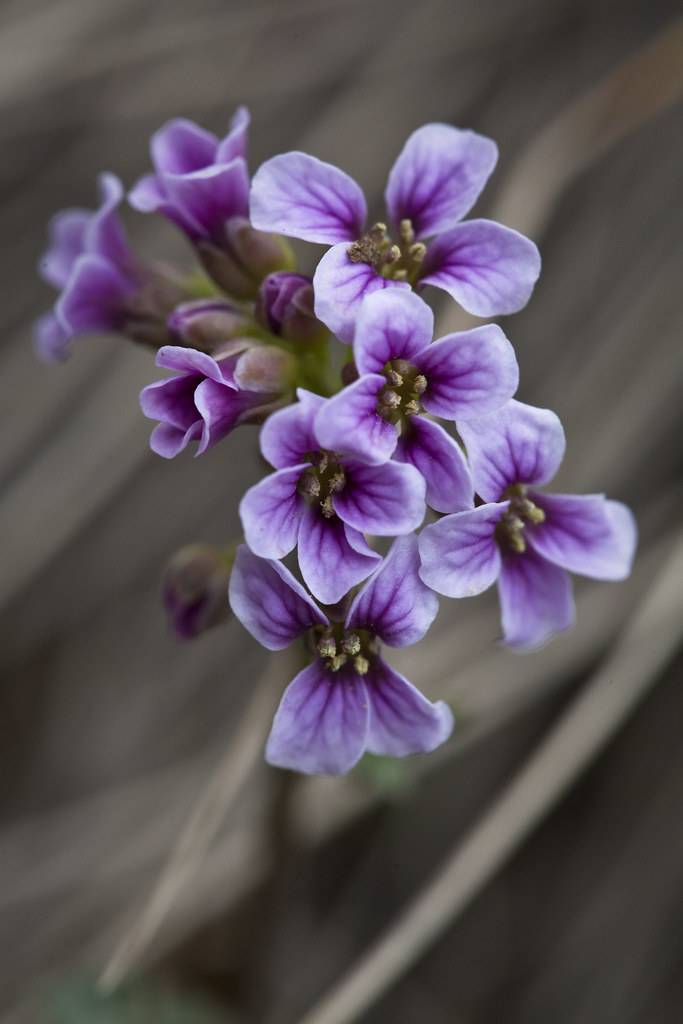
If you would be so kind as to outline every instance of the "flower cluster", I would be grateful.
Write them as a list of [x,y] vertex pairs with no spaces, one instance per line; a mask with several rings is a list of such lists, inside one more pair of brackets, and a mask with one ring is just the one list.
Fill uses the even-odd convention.
[[[298,642],[306,664],[285,691],[267,744],[266,759],[275,765],[310,773],[345,773],[367,752],[398,757],[432,750],[449,738],[454,718],[444,702],[432,703],[382,658],[381,646],[400,647],[422,640],[438,612],[438,596],[473,597],[498,582],[504,644],[520,650],[535,649],[575,620],[570,572],[606,581],[628,576],[636,544],[636,526],[626,506],[599,495],[551,495],[540,489],[552,480],[564,456],[564,433],[556,414],[515,400],[520,376],[514,349],[500,326],[488,323],[434,340],[434,316],[424,297],[427,286],[439,287],[468,312],[485,319],[516,312],[528,302],[541,269],[535,243],[509,228],[485,219],[465,220],[498,160],[494,141],[445,124],[428,124],[411,134],[390,171],[385,192],[387,222],[369,223],[362,189],[344,171],[301,152],[285,153],[265,162],[250,181],[247,160],[248,113],[238,109],[223,140],[185,119],[172,120],[154,135],[151,145],[153,172],[140,179],[127,197],[134,209],[166,216],[189,238],[198,264],[188,272],[142,262],[132,253],[118,215],[124,189],[114,175],[102,175],[98,210],[68,210],[54,217],[41,273],[60,293],[54,309],[36,323],[37,352],[47,360],[64,360],[75,337],[108,330],[156,349],[156,364],[171,374],[141,390],[141,411],[155,422],[150,447],[171,459],[193,441],[199,456],[244,423],[260,424],[259,448],[271,471],[245,493],[239,508],[245,541],[222,550],[199,544],[182,550],[169,565],[163,597],[176,633],[189,638],[226,619],[228,606],[249,632],[270,651]],[[298,271],[286,236],[327,246],[312,278]]]

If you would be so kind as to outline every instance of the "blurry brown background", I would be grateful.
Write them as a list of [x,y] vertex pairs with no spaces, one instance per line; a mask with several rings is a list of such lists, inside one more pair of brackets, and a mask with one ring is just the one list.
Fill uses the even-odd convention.
[[[52,995],[102,967],[140,909],[217,761],[240,734],[240,717],[267,659],[236,622],[186,646],[169,637],[157,594],[164,561],[181,543],[237,536],[237,497],[259,475],[255,431],[246,428],[197,461],[186,455],[169,464],[151,455],[136,392],[156,376],[148,353],[111,338],[84,342],[66,367],[43,367],[33,359],[29,324],[53,299],[34,273],[49,215],[61,206],[93,204],[96,172],[111,169],[129,185],[148,167],[147,138],[167,117],[186,115],[222,134],[238,102],[253,111],[251,169],[278,150],[300,147],[341,165],[361,181],[378,212],[386,172],[410,130],[429,120],[444,120],[493,136],[501,148],[500,166],[476,211],[525,230],[541,245],[545,269],[528,309],[504,323],[520,357],[522,400],[555,408],[565,423],[569,449],[557,489],[607,492],[634,505],[642,533],[635,575],[623,585],[577,583],[579,625],[541,653],[523,658],[498,650],[495,596],[444,605],[431,637],[397,662],[430,694],[453,701],[459,732],[443,754],[388,772],[383,765],[361,767],[346,781],[297,780],[259,765],[209,851],[174,898],[143,959],[152,976],[181,995],[205,994],[220,1008],[213,1020],[291,1024],[389,922],[464,834],[627,630],[629,617],[667,564],[680,524],[681,378],[681,106],[670,102],[683,71],[683,43],[674,0],[364,0],[254,0],[249,1],[3,0],[0,11],[2,349],[0,458],[1,630],[0,1012],[2,1021],[113,1022]],[[374,1024],[678,1024],[683,1018],[683,695],[680,658],[668,659],[647,699],[550,816],[426,956],[361,1019]],[[130,214],[131,235],[146,254],[189,258],[189,251],[168,225]],[[157,1008],[134,1020],[181,1021]],[[460,321],[441,309],[444,330]]]

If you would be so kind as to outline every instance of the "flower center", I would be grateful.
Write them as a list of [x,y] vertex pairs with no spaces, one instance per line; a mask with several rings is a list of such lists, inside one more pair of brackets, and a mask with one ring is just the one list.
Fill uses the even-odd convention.
[[298,486],[298,492],[312,503],[317,503],[322,513],[325,518],[331,518],[335,515],[331,497],[342,490],[347,482],[338,454],[322,450],[309,454],[311,468],[304,471],[299,479]]
[[527,486],[520,484],[515,484],[508,488],[502,498],[509,499],[510,504],[508,509],[501,518],[496,527],[495,533],[496,541],[501,548],[519,554],[523,553],[527,547],[524,531],[527,525],[537,525],[545,521],[545,512],[531,501],[527,496]]
[[350,261],[357,263],[365,263],[371,266],[383,277],[394,280],[407,282],[412,285],[417,282],[427,250],[426,244],[415,240],[415,233],[410,219],[403,219],[400,224],[398,243],[394,242],[389,235],[385,223],[377,222],[359,239],[351,244],[347,251]]
[[372,659],[378,654],[379,646],[376,637],[367,631],[359,629],[347,631],[342,623],[333,623],[328,626],[315,626],[312,632],[315,651],[326,668],[335,674],[345,665],[350,662],[355,672],[361,676],[367,674]]
[[405,360],[397,359],[386,363],[383,371],[387,382],[378,394],[377,409],[378,414],[395,425],[400,425],[403,419],[421,412],[420,397],[428,386],[427,378],[414,366]]

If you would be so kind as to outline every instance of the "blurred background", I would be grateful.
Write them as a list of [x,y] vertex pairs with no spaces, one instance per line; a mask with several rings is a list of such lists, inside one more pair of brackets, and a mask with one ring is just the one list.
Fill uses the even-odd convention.
[[[0,1020],[22,1024],[209,1024],[216,1021],[293,1024],[358,957],[457,846],[620,643],[667,569],[680,536],[682,204],[681,200],[683,33],[674,0],[365,0],[142,1],[138,0],[4,0],[0,7],[1,209],[0,534],[3,540],[0,604],[2,707],[0,754]],[[61,206],[94,205],[96,173],[111,169],[129,185],[148,167],[148,136],[167,118],[184,114],[222,134],[239,102],[252,109],[251,168],[281,149],[300,148],[339,164],[361,181],[378,215],[386,173],[409,131],[432,119],[470,127],[499,141],[501,162],[477,210],[530,234],[542,248],[544,271],[528,309],[504,322],[521,365],[520,399],[556,409],[568,433],[568,453],[556,489],[606,492],[634,506],[642,537],[633,578],[621,585],[577,583],[578,626],[540,653],[520,658],[499,649],[495,596],[445,603],[429,639],[393,661],[430,695],[451,701],[460,726],[441,754],[396,765],[368,759],[345,780],[298,779],[255,762],[233,806],[222,808],[224,758],[267,722],[290,670],[285,656],[274,665],[235,621],[185,645],[169,635],[158,595],[164,564],[177,547],[195,540],[222,542],[238,535],[237,498],[260,474],[254,428],[244,428],[197,461],[186,455],[169,464],[151,454],[136,393],[157,376],[149,353],[114,338],[82,343],[67,366],[44,367],[31,351],[31,322],[53,299],[34,273],[49,216]],[[445,932],[359,1019],[366,1024],[678,1024],[683,1018],[683,769],[679,581],[674,612],[656,633],[641,638],[648,694],[584,773]],[[93,981],[138,919],[190,815],[203,808],[187,864],[166,891],[158,918],[125,966],[137,980],[110,999],[96,994]],[[165,222],[129,214],[130,234],[145,255],[190,259],[185,243]],[[246,710],[263,673],[270,706]],[[437,305],[441,333],[467,322]]]

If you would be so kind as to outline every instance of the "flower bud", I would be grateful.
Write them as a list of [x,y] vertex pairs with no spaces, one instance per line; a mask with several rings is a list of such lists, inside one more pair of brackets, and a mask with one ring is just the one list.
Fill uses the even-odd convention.
[[168,319],[168,328],[175,337],[177,341],[206,352],[213,352],[224,342],[243,333],[250,323],[247,316],[227,300],[219,298],[207,298],[185,302],[175,308]]
[[268,275],[261,284],[256,305],[256,316],[258,321],[274,334],[290,341],[299,342],[310,342],[323,339],[329,334],[324,325],[315,317],[312,279],[305,275],[289,271],[279,271]]
[[234,555],[223,549],[207,544],[196,543],[180,549],[168,564],[164,577],[162,590],[164,606],[168,614],[170,625],[177,636],[184,639],[191,639],[229,618],[231,614],[228,599],[228,583]]
[[262,345],[254,345],[246,349],[238,358],[234,371],[234,380],[240,390],[266,393],[277,396],[284,394],[293,388],[296,369],[296,362],[290,354],[274,346]]
[[243,217],[232,217],[225,223],[221,245],[201,240],[197,246],[204,269],[226,293],[239,299],[252,299],[256,297],[260,283],[265,276],[275,271],[291,269],[295,263],[290,246],[283,237],[258,231]]

